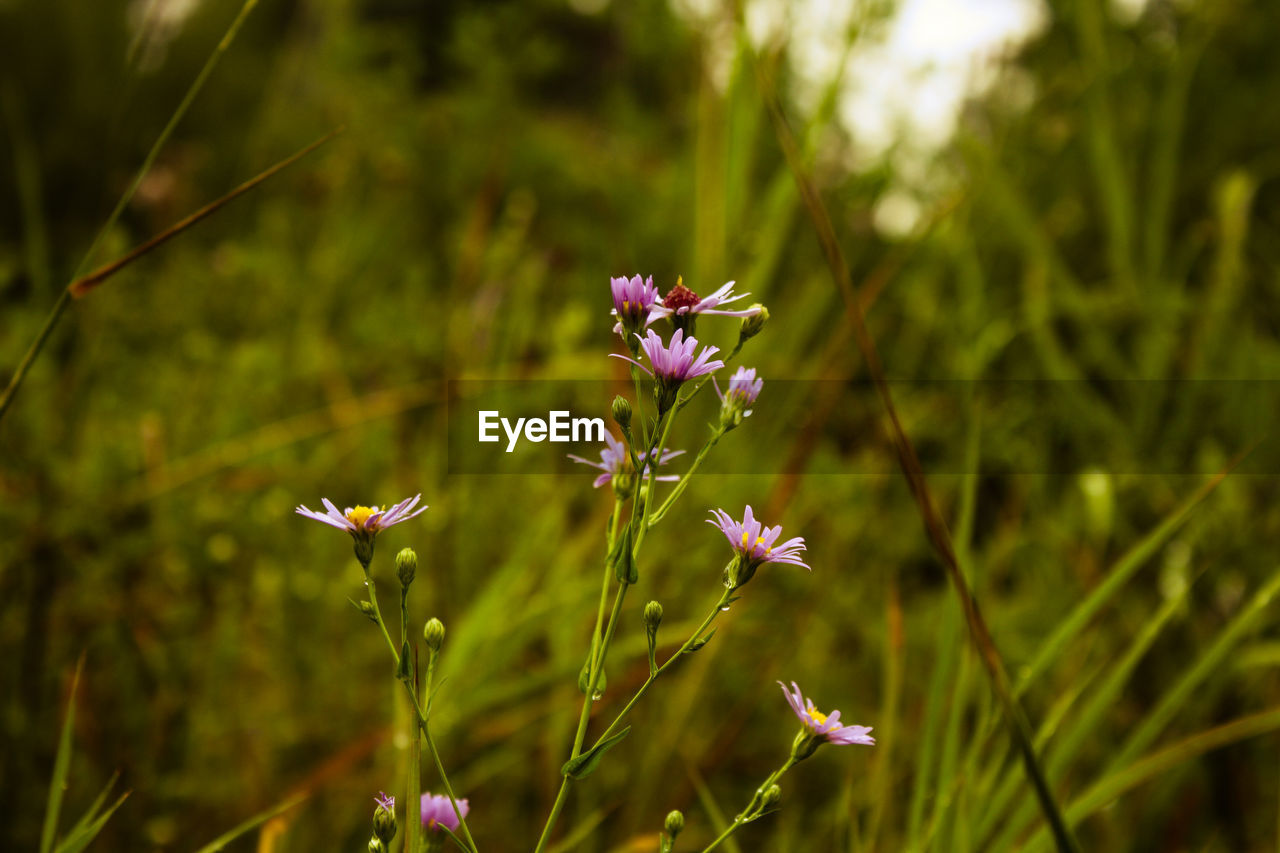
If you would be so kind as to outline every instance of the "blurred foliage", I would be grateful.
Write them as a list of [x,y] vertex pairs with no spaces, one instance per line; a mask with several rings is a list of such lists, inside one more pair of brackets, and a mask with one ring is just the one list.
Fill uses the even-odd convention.
[[[708,801],[731,815],[787,750],[793,722],[772,681],[787,680],[881,736],[875,749],[825,750],[785,779],[785,808],[738,837],[744,850],[994,849],[1027,841],[1037,825],[944,579],[929,551],[870,395],[844,395],[866,377],[727,12],[682,17],[664,4],[612,3],[587,14],[561,2],[262,1],[94,262],[106,261],[338,124],[342,138],[72,306],[0,427],[0,698],[0,847],[31,850],[39,837],[69,671],[85,652],[66,814],[82,815],[116,770],[131,794],[91,849],[191,849],[299,792],[309,801],[265,825],[260,850],[359,849],[377,791],[402,780],[404,711],[378,638],[349,608],[360,582],[345,537],[292,516],[296,504],[386,502],[421,491],[432,510],[385,535],[374,568],[390,581],[390,553],[412,544],[423,558],[412,606],[449,624],[436,728],[455,788],[469,797],[479,846],[504,851],[536,836],[556,788],[577,712],[575,683],[594,611],[606,501],[584,473],[490,477],[450,473],[447,379],[620,379],[607,317],[607,276],[651,272],[665,292],[679,275],[703,294],[729,278],[769,305],[774,319],[746,356],[767,377],[832,380],[784,385],[717,449],[746,473],[702,475],[654,536],[611,663],[605,705],[625,697],[647,674],[639,608],[660,598],[673,643],[714,598],[724,554],[703,510],[747,504],[809,541],[814,572],[762,572],[706,650],[682,666],[635,712],[633,731],[571,799],[566,822],[597,824],[575,850],[652,849],[667,810],[685,809],[689,846],[714,835]],[[993,405],[926,388],[903,399],[905,423],[930,468],[936,488],[986,616],[1017,681],[1060,621],[1141,540],[1270,423],[1256,385],[1221,385],[1207,398],[1179,379],[1269,379],[1280,369],[1278,135],[1280,5],[1154,1],[1133,18],[1098,0],[1053,3],[1044,29],[1006,63],[993,90],[969,104],[953,144],[904,179],[890,160],[854,170],[850,132],[833,122],[839,88],[788,105],[832,210],[890,377],[1060,381],[1055,408],[1018,394]],[[240,4],[200,2],[180,25],[163,26],[164,2],[0,1],[0,365],[16,364],[93,235]],[[1087,789],[1214,642],[1232,640],[1180,696],[1167,727],[1141,754],[1280,702],[1274,607],[1226,630],[1274,575],[1280,501],[1267,471],[1228,478],[1165,536],[1024,695],[1032,721],[1069,721],[1148,629],[1151,644],[1054,784],[1066,803]],[[1274,849],[1279,794],[1272,736],[1199,755],[1127,793],[1079,827],[1086,850]],[[879,235],[872,212],[902,183],[912,184],[926,212],[907,237]],[[676,446],[696,447],[703,429],[695,420],[677,428]],[[733,345],[734,324],[703,324],[712,343]],[[774,59],[784,93],[794,91],[785,48]]]

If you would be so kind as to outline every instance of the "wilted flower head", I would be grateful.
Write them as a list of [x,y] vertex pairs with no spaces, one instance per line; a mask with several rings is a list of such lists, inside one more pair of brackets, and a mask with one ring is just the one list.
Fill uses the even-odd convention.
[[[423,793],[421,797],[421,807],[420,812],[422,826],[430,831],[440,833],[440,827],[446,828],[452,832],[458,830],[460,823],[458,817],[448,796]],[[457,799],[458,810],[464,818],[469,814],[469,803],[467,799]]]
[[756,369],[740,367],[729,380],[728,389],[722,394],[713,377],[713,386],[721,400],[721,424],[727,430],[733,429],[741,423],[742,419],[751,415],[752,411],[749,407],[754,404],[763,386],[763,378],[756,378]]
[[[605,471],[593,481],[593,486],[597,488],[611,482],[615,491],[620,497],[628,497],[635,484],[635,474],[626,445],[606,431],[605,436],[606,446],[600,451],[601,461],[595,462],[569,453],[567,458]],[[656,448],[651,452],[652,466],[646,466],[645,479],[653,478],[653,469],[668,462],[673,458],[685,452],[681,450],[666,450],[660,454]],[[680,478],[676,475],[660,475],[655,478],[661,481],[674,481]]]
[[695,356],[698,345],[697,339],[692,336],[685,337],[683,330],[677,329],[672,337],[669,345],[664,345],[660,337],[652,330],[648,330],[640,345],[652,366],[652,370],[629,356],[610,354],[629,361],[654,377],[656,381],[655,394],[658,400],[659,414],[663,413],[674,404],[677,391],[683,382],[709,374],[725,366],[723,361],[710,358],[720,350],[716,347],[708,346]]
[[618,319],[613,330],[622,335],[629,343],[631,335],[648,326],[658,315],[650,313],[658,300],[658,293],[651,276],[642,281],[638,274],[629,279],[625,277],[610,278],[613,303],[611,314]]
[[366,568],[372,556],[374,538],[380,531],[417,516],[426,510],[427,505],[413,511],[420,499],[420,494],[410,499],[406,499],[383,511],[377,506],[370,507],[364,506],[349,507],[340,513],[334,504],[326,498],[321,498],[326,510],[323,514],[300,505],[295,509],[296,513],[350,533],[356,544],[356,556]]
[[818,711],[811,700],[806,699],[796,683],[792,682],[790,691],[782,682],[778,682],[790,706],[805,728],[793,746],[793,756],[798,760],[808,757],[821,743],[874,745],[876,741],[870,735],[872,728],[858,725],[840,726],[840,711],[834,710],[828,714]]
[[788,563],[812,570],[799,556],[806,548],[803,538],[796,537],[774,546],[781,534],[782,527],[765,528],[754,518],[752,508],[747,505],[743,522],[738,522],[721,509],[714,509],[708,522],[719,528],[737,555],[725,572],[725,584],[731,589],[736,589],[748,582],[762,563]]
[[700,314],[745,317],[758,313],[760,309],[756,306],[739,310],[725,310],[718,307],[743,298],[749,294],[734,294],[732,289],[735,282],[730,281],[705,298],[699,296],[693,291],[683,285],[682,278],[678,278],[677,285],[661,298],[652,311],[652,318],[667,317],[671,319],[675,328],[688,330],[692,334],[696,316]]

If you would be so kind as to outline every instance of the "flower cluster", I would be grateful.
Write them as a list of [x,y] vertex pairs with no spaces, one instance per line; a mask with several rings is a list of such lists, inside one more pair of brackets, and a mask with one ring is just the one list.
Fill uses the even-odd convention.
[[[602,596],[589,654],[578,681],[584,696],[583,723],[590,722],[589,703],[603,694],[605,662],[626,588],[638,582],[638,555],[647,531],[659,522],[683,491],[706,454],[722,437],[750,416],[764,385],[755,368],[738,367],[723,390],[713,378],[769,320],[768,310],[757,303],[745,309],[725,308],[749,294],[734,294],[732,281],[702,298],[679,281],[662,297],[651,279],[637,276],[610,279],[615,332],[621,335],[631,354],[614,354],[653,378],[656,418],[646,417],[644,401],[615,397],[611,410],[624,441],[607,432],[597,461],[570,454],[568,458],[599,470],[593,487],[611,486],[616,499],[607,535]],[[419,569],[416,553],[404,548],[395,561],[401,596],[400,641],[393,640],[382,617],[370,564],[378,532],[424,513],[417,495],[385,508],[361,505],[340,510],[325,497],[323,513],[298,505],[296,513],[349,533],[365,575],[368,598],[355,606],[381,629],[396,666],[396,677],[409,693],[448,796],[422,793],[420,804],[422,842],[417,853],[442,851],[448,837],[473,853],[476,848],[467,825],[469,800],[454,798],[428,730],[432,679],[445,635],[443,623],[433,617],[421,631],[430,654],[426,678],[427,714],[419,710],[419,683],[409,665],[415,647],[408,637],[408,594]],[[723,573],[724,591],[709,615],[676,652],[659,665],[659,630],[663,623],[663,606],[651,600],[642,609],[649,659],[649,677],[592,747],[585,745],[581,729],[573,754],[562,767],[562,787],[535,852],[545,851],[570,782],[587,775],[604,752],[628,732],[620,727],[627,712],[666,668],[706,645],[715,633],[711,623],[739,597],[737,593],[764,564],[787,564],[812,569],[805,561],[806,544],[801,536],[782,540],[782,526],[765,527],[747,504],[741,521],[717,507],[708,520],[727,540],[732,555]],[[841,725],[839,710],[823,714],[793,681],[790,688],[778,682],[802,727],[792,744],[790,760],[756,789],[756,794],[722,837],[776,809],[782,796],[777,780],[796,762],[808,757],[823,743],[874,745],[868,726]],[[712,424],[710,437],[683,475],[658,472],[683,452],[665,447],[673,421],[709,378],[720,401],[719,424]],[[719,347],[704,344],[693,334],[699,314],[742,318],[736,347],[721,359]],[[386,853],[397,832],[394,795],[378,794],[370,853]],[[679,811],[667,815],[659,850],[670,853],[685,823]],[[611,571],[619,586],[608,624],[603,621]],[[661,319],[669,320],[671,333],[667,340],[649,326]],[[656,493],[660,482],[677,483],[661,502]],[[638,447],[632,428],[635,415],[645,443]],[[625,501],[632,503],[626,516],[622,511]]]

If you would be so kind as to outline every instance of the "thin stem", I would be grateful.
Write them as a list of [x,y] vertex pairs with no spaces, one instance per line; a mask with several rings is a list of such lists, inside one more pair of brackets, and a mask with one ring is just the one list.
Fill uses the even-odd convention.
[[548,842],[554,826],[563,808],[566,798],[570,777],[564,775],[551,811],[535,849],[533,853],[542,853]]
[[706,631],[722,611],[732,593],[727,588],[714,607],[703,621],[678,650],[669,657],[637,690],[633,696],[597,740],[593,748],[613,734],[634,706],[658,677],[678,660]]
[[[411,702],[419,724],[444,788],[459,822],[460,827],[472,853],[477,853],[477,849],[446,774],[441,760],[428,726],[428,719],[421,707],[416,691],[409,682],[402,682]],[[377,603],[376,588],[368,567],[362,564],[370,592],[370,600],[376,621],[399,668],[399,654],[389,634]],[[429,672],[434,669],[434,659],[429,664]]]
[[644,481],[645,472],[651,471],[649,493],[643,507],[638,530],[633,527],[632,559],[634,560],[638,554],[648,526],[648,518],[657,488],[656,471],[668,438],[670,430],[675,418],[675,407],[665,413],[660,434],[654,447],[650,447],[646,453],[645,470],[640,473],[636,486],[638,490]]
[[400,661],[399,649],[394,643],[387,629],[379,608],[375,582],[367,565],[362,564],[369,595],[369,600],[375,616],[375,620],[385,639],[398,669]]
[[717,427],[713,432],[711,437],[699,451],[690,467],[676,484],[669,495],[647,523],[647,527],[653,527],[662,519],[677,499],[681,496],[688,485],[692,476],[697,470],[705,457],[724,435],[725,431],[723,427]]
[[[580,750],[584,741],[589,720],[591,704],[613,635],[624,598],[630,584],[623,582],[619,587],[598,656],[589,674],[588,689],[584,695],[582,708],[570,760],[581,754]],[[550,839],[551,833],[564,805],[567,794],[570,777],[564,775],[555,801],[544,827],[534,853],[541,853]]]
[[756,790],[745,808],[737,815],[728,827],[701,852],[710,853],[739,829],[763,815],[758,811],[763,805],[762,801],[769,788],[796,763],[795,757],[789,757],[787,761],[777,770],[772,773]]

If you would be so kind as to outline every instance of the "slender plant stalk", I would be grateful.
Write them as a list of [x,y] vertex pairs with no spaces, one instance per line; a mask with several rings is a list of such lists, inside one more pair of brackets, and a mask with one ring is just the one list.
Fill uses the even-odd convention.
[[[76,268],[73,278],[78,277],[92,259],[104,236],[108,233],[133,197],[178,124],[182,119],[223,55],[229,48],[245,19],[257,4],[257,0],[245,0],[239,12],[189,88],[150,149],[132,182],[95,236],[84,256]],[[59,296],[39,332],[14,372],[0,399],[0,420],[5,415],[31,367],[70,302],[71,294],[69,286]]]
[[698,469],[708,452],[715,446],[725,433],[724,427],[716,427],[708,440],[699,451],[689,468],[673,488],[671,492],[659,508],[648,521],[647,526],[652,527],[659,523],[677,499],[681,496],[688,485],[692,476]]
[[248,192],[343,132],[346,127],[340,126],[241,184],[226,194],[196,211],[138,246],[123,256],[72,282],[68,287],[71,296],[78,300],[122,269],[184,231],[216,212],[231,201]]
[[701,852],[709,853],[719,846],[739,829],[762,815],[752,812],[759,808],[761,801],[769,788],[797,762],[794,757],[790,757],[779,769],[775,771],[757,788],[747,806],[737,815],[728,827]]
[[[410,683],[402,682],[410,699],[421,730],[444,788],[459,822],[460,828],[470,851],[477,853],[477,849],[448,779],[436,746],[429,729],[428,717],[424,712],[415,691]],[[371,573],[363,566],[369,591],[369,597],[375,620],[385,639],[398,668],[400,661],[400,654],[393,641],[383,619],[377,601],[376,588]],[[430,668],[433,672],[433,660]]]
[[1080,849],[1047,782],[1034,746],[1031,725],[1012,688],[1005,666],[957,559],[946,524],[940,516],[912,444],[900,420],[874,341],[867,329],[858,298],[827,208],[808,174],[780,104],[772,77],[752,49],[747,46],[757,77],[758,84],[778,140],[817,235],[833,279],[845,303],[847,317],[867,369],[889,419],[895,452],[933,547],[949,577],[964,612],[971,637],[982,660],[1005,717],[1058,849],[1074,853]]
[[634,706],[658,677],[688,651],[691,646],[701,638],[717,617],[728,605],[732,592],[726,589],[710,612],[698,627],[674,654],[670,656],[653,674],[649,676],[606,729],[597,739],[591,748],[594,749],[615,732],[624,719]]

